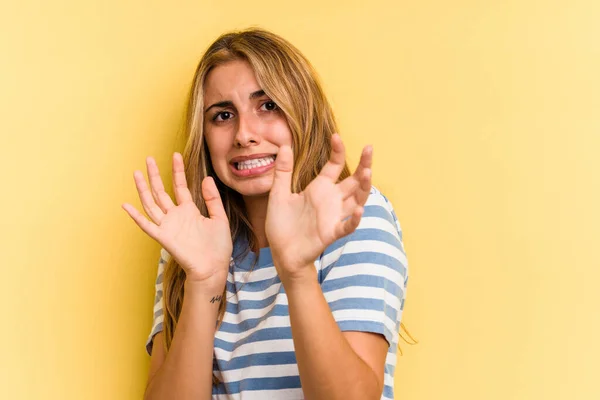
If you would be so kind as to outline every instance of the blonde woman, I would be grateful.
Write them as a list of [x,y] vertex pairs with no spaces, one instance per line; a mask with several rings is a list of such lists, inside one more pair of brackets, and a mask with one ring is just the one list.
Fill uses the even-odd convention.
[[173,154],[174,201],[165,191],[155,160],[147,158],[148,185],[140,170],[133,175],[147,219],[129,203],[122,206],[143,231],[162,245],[157,277],[153,327],[146,346],[152,358],[145,399],[392,399],[397,347],[408,273],[400,226],[389,201],[371,185],[372,148],[364,147],[357,170],[351,174],[345,162],[345,153],[331,109],[311,65],[295,47],[277,35],[264,30],[252,29],[222,35],[208,48],[197,68],[188,104],[187,141],[183,154]]

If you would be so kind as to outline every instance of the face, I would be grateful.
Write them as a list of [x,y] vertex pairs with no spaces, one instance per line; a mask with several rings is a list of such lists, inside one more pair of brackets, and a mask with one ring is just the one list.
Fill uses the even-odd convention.
[[292,135],[283,112],[279,108],[262,90],[257,82],[253,69],[247,61],[236,60],[216,67],[206,76],[204,96],[204,133],[212,161],[212,165],[219,179],[226,185],[246,197],[267,195],[271,188],[274,174],[274,160],[281,146],[292,145]]

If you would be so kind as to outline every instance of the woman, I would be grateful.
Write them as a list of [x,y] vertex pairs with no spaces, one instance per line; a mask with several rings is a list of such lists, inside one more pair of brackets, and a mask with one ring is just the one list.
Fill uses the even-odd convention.
[[133,175],[147,219],[128,203],[122,206],[142,230],[161,244],[153,327],[146,346],[152,360],[145,399],[392,399],[398,335],[408,276],[400,226],[389,202],[371,183],[372,148],[364,148],[357,170],[350,175],[332,111],[310,64],[295,47],[276,35],[258,28],[222,35],[207,50],[197,68],[188,104],[186,149],[173,155],[173,179],[175,202],[166,194],[154,159],[146,159],[150,187],[139,170]]

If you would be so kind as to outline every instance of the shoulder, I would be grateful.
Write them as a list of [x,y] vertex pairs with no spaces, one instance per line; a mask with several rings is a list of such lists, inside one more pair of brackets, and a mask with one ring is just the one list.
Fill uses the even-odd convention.
[[391,220],[395,224],[397,220],[395,213],[394,208],[390,200],[378,189],[372,185],[371,190],[365,205],[365,210],[366,214],[363,214],[363,216],[367,217],[372,213],[370,212],[379,211],[378,216],[385,219]]
[[372,186],[370,193],[364,207],[363,215],[359,224],[355,231],[349,235],[337,241],[341,244],[351,241],[360,240],[380,240],[396,242],[387,236],[391,235],[400,242],[402,241],[402,230],[391,201],[376,187]]
[[171,256],[164,248],[161,248],[160,253],[160,258],[159,262],[163,264],[167,263],[170,260]]
[[158,290],[162,295],[163,277],[165,269],[168,262],[171,258],[171,256],[164,248],[160,248],[160,255],[157,268],[157,274],[155,284],[157,292]]
[[391,204],[390,203],[386,196],[377,188],[375,186],[371,186],[371,188],[369,196],[367,202],[368,205],[370,203],[379,204],[383,206],[387,206]]
[[356,256],[377,253],[394,254],[400,256],[404,251],[402,240],[402,230],[391,202],[378,188],[372,187],[364,208],[363,216],[356,230],[350,234],[337,240],[325,249],[321,256],[323,268],[342,257],[347,258],[352,254]]

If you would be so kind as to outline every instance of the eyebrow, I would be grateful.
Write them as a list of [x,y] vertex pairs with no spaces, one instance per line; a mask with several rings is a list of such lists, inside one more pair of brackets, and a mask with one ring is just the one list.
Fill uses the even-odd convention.
[[[216,103],[212,104],[212,105],[205,109],[204,113],[207,113],[211,108],[216,107],[224,108],[227,107],[231,107],[233,106],[233,102],[229,100],[225,100],[227,101],[223,101]],[[261,89],[250,94],[249,99],[251,100],[262,97],[266,94],[264,90]]]

